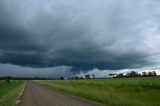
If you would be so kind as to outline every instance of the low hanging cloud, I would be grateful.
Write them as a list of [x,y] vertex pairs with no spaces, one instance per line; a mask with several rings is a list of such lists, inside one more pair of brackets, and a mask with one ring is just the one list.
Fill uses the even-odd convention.
[[78,0],[40,0],[29,0],[25,1],[17,0],[16,1],[10,0],[1,0],[0,3],[0,63],[6,64],[17,65],[24,67],[39,68],[50,68],[58,66],[65,66],[72,67],[71,71],[88,70],[95,68],[102,69],[116,70],[128,68],[138,68],[153,64],[157,64],[160,60],[159,55],[160,50],[159,46],[160,30],[160,3],[156,0],[149,1],[145,0],[125,0],[121,1],[117,0],[91,0],[93,1],[85,0],[80,1]]
[[0,77],[5,76],[21,77],[36,77],[51,78],[59,78],[61,76],[67,77],[71,77],[75,75],[70,71],[71,69],[71,67],[67,66],[58,66],[50,68],[39,68],[23,67],[15,65],[7,64],[0,64],[1,69],[0,73]]

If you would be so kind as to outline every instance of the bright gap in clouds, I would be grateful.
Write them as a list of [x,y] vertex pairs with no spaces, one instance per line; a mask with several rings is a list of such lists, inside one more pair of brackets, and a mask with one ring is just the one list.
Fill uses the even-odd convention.
[[[84,71],[85,70],[80,70],[79,73],[76,73],[72,72],[72,67],[64,66],[58,66],[50,68],[37,68],[23,67],[15,65],[5,64],[0,64],[1,69],[0,73],[0,77],[6,76],[21,77],[29,77],[27,76],[34,78],[34,77],[51,78],[61,78],[59,77],[64,76],[66,78],[71,78],[76,76],[83,77],[85,76],[83,75],[90,74],[90,75],[94,74],[96,78],[101,78],[105,77],[109,74],[111,73],[115,73],[117,74],[121,73],[125,74],[132,71],[135,71],[139,73],[152,71],[156,71],[159,76],[160,74],[160,65],[156,65],[147,67],[144,67],[136,69],[129,69],[113,70],[102,70],[95,68],[94,68],[90,70]],[[27,70],[27,74],[26,72]]]

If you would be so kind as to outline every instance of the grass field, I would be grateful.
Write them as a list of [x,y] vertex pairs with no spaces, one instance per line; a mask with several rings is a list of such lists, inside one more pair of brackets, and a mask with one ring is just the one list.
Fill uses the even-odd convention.
[[160,106],[160,78],[120,78],[118,79],[105,79],[85,80],[56,80],[40,81],[36,81],[36,82],[50,87],[65,92],[92,100],[111,106]]
[[0,80],[0,106],[13,106],[16,102],[16,101],[20,95],[21,92],[25,85],[25,81],[20,81],[16,80],[18,81],[11,80],[10,83],[7,82],[3,80]]

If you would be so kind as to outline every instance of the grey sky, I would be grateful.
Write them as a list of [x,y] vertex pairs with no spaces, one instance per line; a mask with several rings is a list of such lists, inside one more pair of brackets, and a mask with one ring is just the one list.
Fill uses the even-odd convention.
[[[18,67],[13,69],[12,68],[4,70],[10,72],[11,70],[19,76],[26,74],[30,76],[39,75],[46,72],[45,77],[50,72],[44,70],[51,70],[55,67],[71,67],[69,71],[73,74],[77,74],[81,72],[86,72],[95,68],[102,70],[110,70],[135,69],[152,65],[157,65],[160,61],[159,55],[160,51],[159,44],[160,46],[160,1],[156,0],[122,0],[124,1],[116,0],[68,0],[28,0],[24,1],[20,0],[1,0],[0,3],[0,65],[9,65],[9,67]],[[22,73],[18,71],[19,67],[26,69]],[[0,66],[0,75],[4,74],[2,66]],[[26,66],[32,68],[34,71],[29,70]],[[57,73],[61,73],[60,72],[57,68]],[[45,69],[42,71],[37,71]]]

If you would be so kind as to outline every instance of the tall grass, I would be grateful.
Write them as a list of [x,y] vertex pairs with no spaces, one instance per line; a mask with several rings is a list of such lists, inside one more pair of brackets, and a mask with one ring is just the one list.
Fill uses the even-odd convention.
[[12,106],[17,103],[16,102],[16,101],[20,95],[21,90],[23,89],[25,85],[25,81],[20,81],[16,80],[18,81],[11,80],[9,84],[7,81],[1,80],[0,83],[0,106]]
[[159,101],[160,95],[160,78],[121,78],[117,79],[106,79],[86,80],[58,80],[50,81],[52,80],[44,81],[37,81],[38,83],[52,87],[62,91],[66,92],[82,97],[99,102],[100,102],[107,105],[118,106],[160,106],[160,99]]

